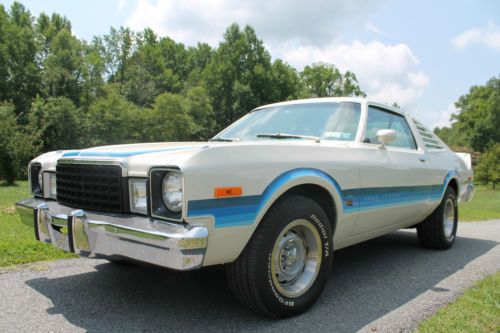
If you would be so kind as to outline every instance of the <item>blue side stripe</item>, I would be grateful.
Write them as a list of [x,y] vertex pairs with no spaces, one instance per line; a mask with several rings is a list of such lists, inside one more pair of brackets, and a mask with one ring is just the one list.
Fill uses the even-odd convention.
[[[329,182],[336,190],[341,198],[344,214],[348,214],[385,208],[397,207],[429,200],[436,201],[441,199],[450,180],[457,175],[455,171],[449,171],[443,183],[438,185],[418,186],[392,187],[364,188],[342,190],[338,183],[327,174],[319,170],[306,168],[291,170],[277,177],[264,191],[261,195],[218,199],[211,199],[188,201],[188,217],[214,216],[215,222],[215,227],[244,226],[253,224],[259,212],[277,190],[287,183],[299,177],[310,176],[323,178]],[[352,200],[352,205],[347,204],[347,200]]]
[[453,177],[457,177],[458,176],[456,172],[454,171],[450,171],[445,178],[445,179],[442,185],[434,185],[431,192],[431,199],[434,200],[440,200],[443,196],[448,184]]
[[[345,212],[350,213],[360,211],[365,211],[387,207],[394,207],[400,205],[405,205],[428,200],[433,186],[415,186],[411,187],[387,187],[371,188],[351,189],[343,191],[343,207]],[[351,206],[347,206],[347,199],[351,199],[354,204]]]
[[216,221],[216,227],[244,225],[252,224],[256,217],[262,196],[260,195],[253,196],[202,200],[197,200],[189,201],[188,205],[189,217],[206,216],[213,216]]
[[341,195],[340,187],[335,180],[321,170],[301,168],[288,171],[276,178],[264,191],[261,195],[257,195],[242,197],[197,200],[189,201],[188,206],[188,216],[192,217],[213,216],[215,220],[215,227],[238,226],[253,224],[258,214],[275,192],[285,184],[299,177],[309,176],[320,177],[331,183]]
[[88,151],[72,151],[64,153],[62,157],[86,156],[87,157],[127,157],[145,154],[161,152],[174,151],[186,150],[195,149],[200,149],[197,147],[181,147],[177,148],[173,148],[150,150],[132,151],[126,152],[122,152]]

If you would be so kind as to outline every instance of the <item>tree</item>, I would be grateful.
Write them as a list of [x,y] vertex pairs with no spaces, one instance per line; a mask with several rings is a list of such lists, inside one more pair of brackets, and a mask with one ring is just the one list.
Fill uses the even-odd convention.
[[460,141],[477,151],[483,152],[496,143],[500,142],[500,76],[491,79],[483,86],[475,86],[471,88],[468,94],[461,96],[455,105],[458,110],[457,114],[452,115],[452,119],[456,121],[453,125],[452,129],[460,136]]
[[195,125],[191,116],[190,116],[186,100],[182,96],[170,93],[163,93],[156,98],[152,112],[149,130],[153,141],[188,141],[195,126]]
[[82,44],[82,59],[81,72],[82,80],[81,87],[82,91],[80,99],[81,105],[86,108],[97,98],[103,95],[104,91],[104,86],[106,82],[106,66],[105,51],[102,39],[97,37],[89,44],[84,41]]
[[491,149],[482,154],[480,158],[479,162],[475,169],[475,179],[481,183],[485,184],[492,183],[494,190],[497,183],[500,183],[500,143],[496,143]]
[[14,2],[8,11],[0,4],[0,177],[11,179],[25,176],[27,162],[38,154],[53,150],[78,148],[100,145],[153,141],[206,140],[257,106],[300,97],[350,95],[362,95],[354,73],[340,73],[335,66],[318,64],[306,67],[300,75],[293,67],[279,59],[273,60],[251,26],[240,28],[237,24],[229,25],[220,44],[216,49],[203,42],[189,48],[168,37],[160,37],[151,29],[135,32],[123,27],[111,29],[109,34],[94,37],[89,43],[73,35],[71,21],[56,13],[48,14],[42,13],[35,18],[20,2]]
[[257,106],[268,103],[272,101],[271,58],[269,54],[265,49],[262,41],[258,39],[253,28],[246,26],[242,31],[237,24],[233,24],[225,31],[224,38],[203,73],[204,86],[210,97],[215,116],[217,130],[222,129]]
[[9,40],[8,31],[11,29],[10,24],[10,18],[3,5],[0,5],[0,100],[6,100],[10,97],[9,72]]
[[188,47],[187,52],[187,65],[189,74],[187,79],[185,83],[185,88],[189,89],[191,87],[196,86],[200,84],[202,80],[202,74],[204,70],[210,62],[214,54],[214,51],[210,45],[205,43],[199,43],[194,47]]
[[73,102],[69,99],[65,97],[49,97],[46,101],[38,96],[33,103],[30,111],[29,120],[29,127],[37,153],[52,151],[62,149],[70,149],[79,148],[82,144],[81,140],[83,132],[81,122],[82,118],[79,114]]
[[283,61],[278,59],[273,62],[272,67],[271,73],[272,77],[271,78],[273,90],[269,92],[272,96],[272,101],[282,101],[294,99],[298,97],[300,92],[300,82],[298,74],[296,70],[292,67]]
[[75,105],[80,105],[80,99],[82,91],[83,67],[83,45],[77,38],[72,35],[70,30],[66,29],[62,29],[54,36],[50,44],[50,51],[43,65],[43,78],[45,90],[45,96],[50,97],[54,97],[63,96],[72,100]]
[[10,9],[10,13],[6,13],[4,7],[0,4],[0,101],[11,101],[15,108],[16,115],[20,115],[24,119],[27,112],[33,99],[40,91],[40,69],[37,65],[36,60],[38,49],[33,26],[33,18],[30,12],[25,9],[25,7],[18,2],[14,2]]
[[122,75],[121,90],[125,97],[133,103],[142,107],[151,107],[156,97],[163,92],[181,93],[183,86],[183,82],[187,80],[188,74],[188,54],[183,44],[177,43],[168,37],[160,38],[150,29],[145,29],[144,32],[137,34],[133,40],[135,48],[121,71]]
[[135,34],[128,28],[120,27],[118,30],[112,27],[109,34],[102,37],[102,42],[104,46],[106,67],[106,76],[110,82],[124,84],[124,73],[129,59],[133,51],[133,39],[135,38]]
[[12,184],[17,176],[15,168],[15,157],[12,150],[12,142],[17,130],[17,123],[13,104],[0,104],[0,179],[4,179],[8,184]]
[[463,133],[456,130],[455,125],[452,124],[452,127],[441,127],[443,128],[436,127],[433,132],[441,139],[450,147],[469,147],[468,141],[464,139]]
[[189,114],[193,121],[193,128],[191,131],[189,140],[206,140],[216,134],[215,129],[214,113],[208,96],[204,88],[200,87],[193,87],[187,91],[186,100]]
[[310,66],[306,66],[300,74],[301,81],[303,87],[302,96],[307,98],[312,97],[326,97],[349,96],[365,96],[364,92],[359,87],[356,76],[352,72],[348,71],[344,74],[332,64],[317,63]]
[[71,24],[69,20],[65,17],[60,16],[59,14],[53,13],[51,17],[44,13],[41,13],[37,19],[35,25],[37,36],[37,40],[40,47],[38,59],[42,64],[47,58],[51,52],[52,43],[56,36],[63,30],[71,31]]
[[84,136],[85,146],[92,146],[110,144],[116,144],[138,142],[144,139],[144,130],[152,130],[148,127],[145,111],[128,101],[119,93],[119,89],[117,85],[108,85],[104,87],[103,95],[98,98],[90,105],[86,114],[82,116],[83,120]]

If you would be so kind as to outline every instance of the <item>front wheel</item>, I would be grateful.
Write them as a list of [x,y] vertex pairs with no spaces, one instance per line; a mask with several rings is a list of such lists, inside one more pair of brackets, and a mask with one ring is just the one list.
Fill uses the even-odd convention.
[[451,247],[456,237],[458,222],[458,211],[456,194],[453,188],[449,187],[446,190],[441,203],[429,217],[417,226],[417,234],[419,242],[421,246],[434,249],[447,249]]
[[303,312],[313,304],[319,297],[326,284],[332,261],[333,248],[332,243],[332,231],[328,218],[322,208],[314,201],[306,197],[294,196],[281,201],[272,208],[261,222],[255,233],[238,259],[233,263],[226,266],[229,285],[234,295],[246,305],[255,311],[275,317],[286,317],[296,315]]

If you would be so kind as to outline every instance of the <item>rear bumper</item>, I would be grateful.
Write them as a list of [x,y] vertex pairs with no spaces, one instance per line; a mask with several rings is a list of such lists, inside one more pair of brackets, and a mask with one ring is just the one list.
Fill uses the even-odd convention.
[[85,257],[114,259],[125,258],[136,260],[178,270],[189,270],[198,268],[202,265],[208,241],[208,228],[154,220],[149,218],[130,214],[111,214],[77,210],[61,205],[56,202],[33,198],[29,198],[16,203],[16,208],[23,223],[34,228],[36,240],[52,244],[56,247]]
[[462,196],[462,202],[467,202],[472,200],[474,196],[475,192],[475,186],[471,183],[470,182],[467,186],[466,190]]

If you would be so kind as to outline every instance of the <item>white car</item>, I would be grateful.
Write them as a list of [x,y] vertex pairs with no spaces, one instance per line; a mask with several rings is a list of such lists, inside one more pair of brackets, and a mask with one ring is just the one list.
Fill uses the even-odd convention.
[[276,317],[286,317],[303,312],[318,299],[326,283],[332,263],[333,251],[403,228],[416,227],[421,246],[446,250],[454,242],[457,229],[458,202],[470,200],[474,192],[470,155],[455,154],[438,138],[413,118],[397,109],[358,98],[325,98],[284,102],[257,108],[224,130],[208,142],[131,144],[70,151],[49,152],[34,159],[29,166],[32,197],[16,203],[23,222],[33,227],[38,240],[86,257],[135,260],[178,270],[190,270],[217,264],[225,264],[229,285],[236,297],[253,310]]

